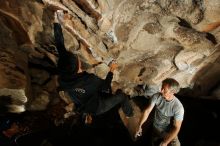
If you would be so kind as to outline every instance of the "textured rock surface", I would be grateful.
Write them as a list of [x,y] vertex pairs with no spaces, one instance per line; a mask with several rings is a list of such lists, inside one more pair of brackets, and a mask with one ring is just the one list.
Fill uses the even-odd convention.
[[[89,66],[94,66],[93,72],[103,79],[108,71],[106,64],[112,57],[118,62],[119,66],[115,73],[113,84],[114,88],[121,88],[125,91],[133,96],[136,92],[132,89],[138,85],[146,85],[146,95],[150,95],[159,90],[161,81],[168,77],[173,77],[179,81],[183,88],[189,88],[194,90],[189,92],[182,92],[185,94],[189,93],[195,96],[208,96],[212,95],[218,97],[220,80],[219,75],[220,56],[219,52],[220,30],[220,0],[215,0],[211,1],[205,0],[126,0],[72,0],[18,0],[7,0],[1,1],[0,10],[0,25],[1,35],[0,44],[1,54],[0,63],[1,75],[0,88],[23,90],[23,94],[29,98],[30,109],[37,109],[38,106],[32,106],[32,104],[43,104],[38,109],[45,109],[50,100],[56,97],[56,87],[55,70],[57,59],[57,53],[54,46],[53,29],[53,12],[58,9],[67,10],[70,16],[63,25],[64,30],[65,44],[68,50],[78,54],[84,63],[84,68],[90,70]],[[44,103],[40,103],[38,99],[43,99]]]

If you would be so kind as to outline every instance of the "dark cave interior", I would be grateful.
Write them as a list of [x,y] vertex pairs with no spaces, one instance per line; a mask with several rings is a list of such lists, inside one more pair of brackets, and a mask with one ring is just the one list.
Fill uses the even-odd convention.
[[[55,126],[51,120],[45,116],[41,116],[42,112],[36,113],[27,112],[19,115],[15,118],[19,118],[21,123],[27,116],[36,118],[35,124],[35,129],[39,129],[31,132],[26,133],[17,137],[15,141],[17,146],[26,146],[30,145],[35,146],[45,146],[50,145],[55,146],[66,145],[64,146],[73,145],[86,145],[105,146],[116,145],[120,144],[130,146],[135,146],[150,145],[151,125],[144,128],[143,136],[138,138],[136,141],[133,141],[126,128],[123,124],[118,113],[118,106],[103,115],[94,117],[93,123],[89,125],[85,125],[83,121],[81,116],[77,117],[75,120],[71,119],[69,121],[59,125],[60,126]],[[219,122],[220,111],[219,108],[220,101],[218,100],[197,99],[179,96],[179,98],[183,104],[185,108],[185,117],[179,134],[179,138],[183,146],[218,146],[220,142],[218,133],[220,129]],[[138,106],[142,109],[147,103],[146,98],[142,97],[137,97],[133,99]]]

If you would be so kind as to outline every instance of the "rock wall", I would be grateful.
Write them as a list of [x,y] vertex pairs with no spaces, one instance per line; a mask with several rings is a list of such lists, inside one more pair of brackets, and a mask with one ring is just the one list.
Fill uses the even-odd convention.
[[70,17],[66,19],[63,28],[66,48],[70,51],[79,54],[85,70],[90,70],[93,66],[93,72],[102,78],[104,78],[109,69],[106,64],[112,58],[116,60],[119,66],[115,73],[112,85],[114,89],[121,88],[133,97],[137,93],[133,89],[138,85],[143,85],[146,90],[146,95],[150,95],[159,90],[161,81],[168,77],[172,77],[178,80],[183,88],[189,88],[190,91],[184,89],[183,94],[189,93],[194,96],[211,96],[219,97],[220,49],[219,43],[220,39],[220,0],[214,0],[135,0],[38,0],[1,0],[0,11],[0,28],[1,32],[0,47],[1,51],[0,66],[1,71],[0,90],[11,89],[22,90],[22,94],[29,99],[30,109],[45,109],[51,98],[56,97],[56,75],[55,71],[57,59],[57,52],[54,45],[53,30],[53,14],[55,10],[60,9],[68,11]]

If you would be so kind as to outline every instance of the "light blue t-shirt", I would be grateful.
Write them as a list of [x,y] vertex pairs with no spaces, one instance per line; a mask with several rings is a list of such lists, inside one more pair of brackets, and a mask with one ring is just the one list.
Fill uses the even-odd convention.
[[150,102],[151,106],[155,106],[154,124],[153,122],[153,124],[155,128],[161,131],[168,131],[170,128],[172,121],[170,120],[175,120],[182,121],[184,116],[184,109],[182,103],[175,97],[170,101],[168,101],[163,97],[161,93],[155,93],[150,100]]

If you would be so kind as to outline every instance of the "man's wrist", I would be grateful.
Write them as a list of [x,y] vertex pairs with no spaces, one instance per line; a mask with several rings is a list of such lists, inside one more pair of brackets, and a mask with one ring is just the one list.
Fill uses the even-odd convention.
[[160,145],[165,146],[169,145],[168,144],[165,140],[163,140]]

